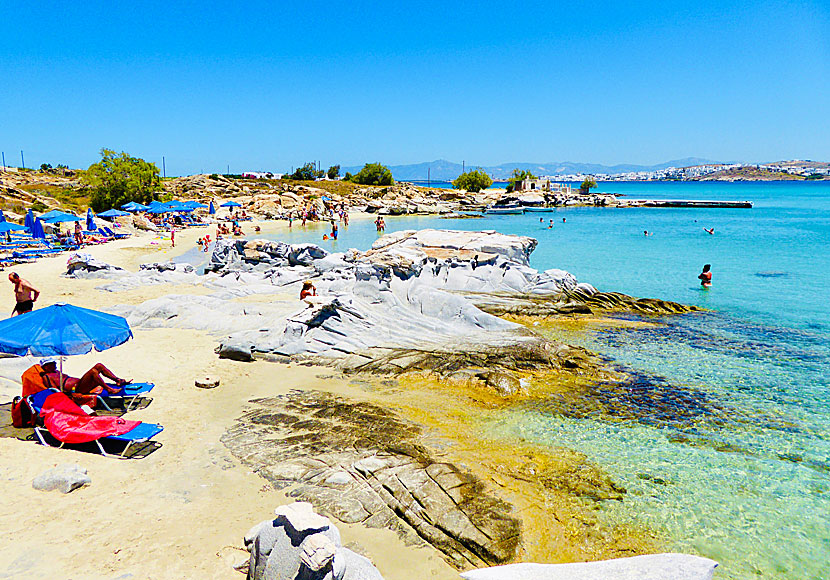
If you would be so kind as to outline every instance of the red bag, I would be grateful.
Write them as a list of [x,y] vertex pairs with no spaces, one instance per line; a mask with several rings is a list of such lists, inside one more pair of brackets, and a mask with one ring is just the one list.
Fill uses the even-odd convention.
[[17,428],[28,427],[34,426],[36,417],[33,413],[31,408],[25,398],[19,396],[14,398],[11,409],[12,421],[13,426]]

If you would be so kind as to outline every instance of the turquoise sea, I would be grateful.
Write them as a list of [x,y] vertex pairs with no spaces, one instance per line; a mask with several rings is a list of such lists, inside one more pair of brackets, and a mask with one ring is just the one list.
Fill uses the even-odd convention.
[[[708,312],[663,318],[660,327],[599,330],[583,338],[585,346],[641,374],[643,381],[616,395],[609,409],[623,410],[612,420],[582,414],[555,404],[511,410],[486,427],[493,437],[520,438],[546,445],[561,445],[582,451],[628,490],[623,502],[607,502],[603,509],[611,520],[645,523],[669,539],[671,550],[696,552],[721,562],[716,578],[830,579],[830,299],[830,182],[737,183],[600,183],[600,191],[618,192],[638,198],[752,200],[754,209],[565,208],[554,212],[457,220],[423,217],[387,218],[387,230],[434,228],[475,230],[486,229],[535,237],[540,242],[530,261],[536,269],[562,268],[603,290],[674,300],[704,307]],[[284,241],[313,241],[335,251],[368,248],[377,235],[367,219],[340,228],[340,240],[322,242],[323,224],[294,229]],[[696,278],[705,262],[712,264],[713,288],[704,291]]]

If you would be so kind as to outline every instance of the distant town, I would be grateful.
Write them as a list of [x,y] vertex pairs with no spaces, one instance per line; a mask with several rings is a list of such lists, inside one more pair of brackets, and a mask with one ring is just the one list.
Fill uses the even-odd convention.
[[[540,178],[558,182],[580,182],[590,177],[597,181],[766,181],[789,180],[815,180],[830,179],[830,163],[811,161],[793,160],[761,164],[735,163],[728,164],[714,163],[677,167],[671,166],[659,169],[615,172],[589,172],[585,171],[547,174],[539,174]],[[284,175],[279,173],[246,171],[242,173],[242,177],[280,179]],[[399,178],[397,171],[398,167],[391,167],[394,177],[402,181],[412,181],[420,184],[428,181],[424,179]],[[433,182],[450,181],[451,177],[434,177]],[[504,181],[497,170],[492,176],[495,181]],[[325,180],[331,178],[324,176],[319,179]],[[490,168],[482,168],[486,171]]]

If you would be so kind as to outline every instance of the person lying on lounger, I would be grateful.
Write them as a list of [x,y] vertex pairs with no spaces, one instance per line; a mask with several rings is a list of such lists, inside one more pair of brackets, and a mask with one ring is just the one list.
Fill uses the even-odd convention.
[[[85,395],[101,395],[105,390],[110,393],[118,393],[123,386],[131,382],[131,380],[119,378],[101,363],[97,363],[80,378],[63,375],[63,390],[69,392]],[[40,361],[40,365],[49,379],[49,383],[56,388],[60,385],[61,375],[57,367],[57,360],[53,358],[45,358]],[[110,379],[120,388],[114,388],[103,379]]]

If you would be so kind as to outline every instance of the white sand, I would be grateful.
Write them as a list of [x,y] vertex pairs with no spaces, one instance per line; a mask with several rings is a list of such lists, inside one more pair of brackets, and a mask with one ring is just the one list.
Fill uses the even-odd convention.
[[[146,458],[122,461],[82,452],[51,448],[11,438],[0,438],[0,530],[0,578],[228,578],[244,578],[230,566],[246,557],[240,540],[252,525],[271,517],[276,506],[290,501],[230,455],[220,441],[222,433],[240,415],[248,399],[287,392],[291,389],[321,389],[347,393],[353,388],[342,381],[318,379],[319,369],[262,362],[247,363],[219,360],[213,351],[217,339],[195,330],[160,329],[135,331],[135,339],[110,351],[69,358],[64,369],[76,377],[99,360],[122,376],[157,384],[150,407],[127,414],[128,418],[162,424],[165,430],[156,438],[164,446]],[[91,308],[138,302],[171,293],[204,293],[200,287],[157,285],[112,294],[94,289],[102,280],[73,280],[60,277],[68,254],[16,267],[16,271],[41,289],[38,309],[60,301]],[[387,580],[423,578],[454,579],[459,577],[434,549],[405,547],[393,532],[338,524],[345,543],[355,542],[374,561]],[[152,236],[140,236],[87,249],[97,258],[134,271],[141,262],[163,261],[192,247],[204,229],[177,232],[177,248],[171,250],[169,240],[151,246]],[[33,477],[60,463],[77,463],[88,469],[93,484],[68,494],[39,492],[30,487]],[[193,379],[206,373],[220,378],[223,384],[215,390],[195,389]],[[283,227],[283,222],[262,222],[263,233],[273,233]],[[0,389],[0,403],[7,402],[14,393],[9,385]],[[11,284],[7,282],[7,310],[13,307]]]

